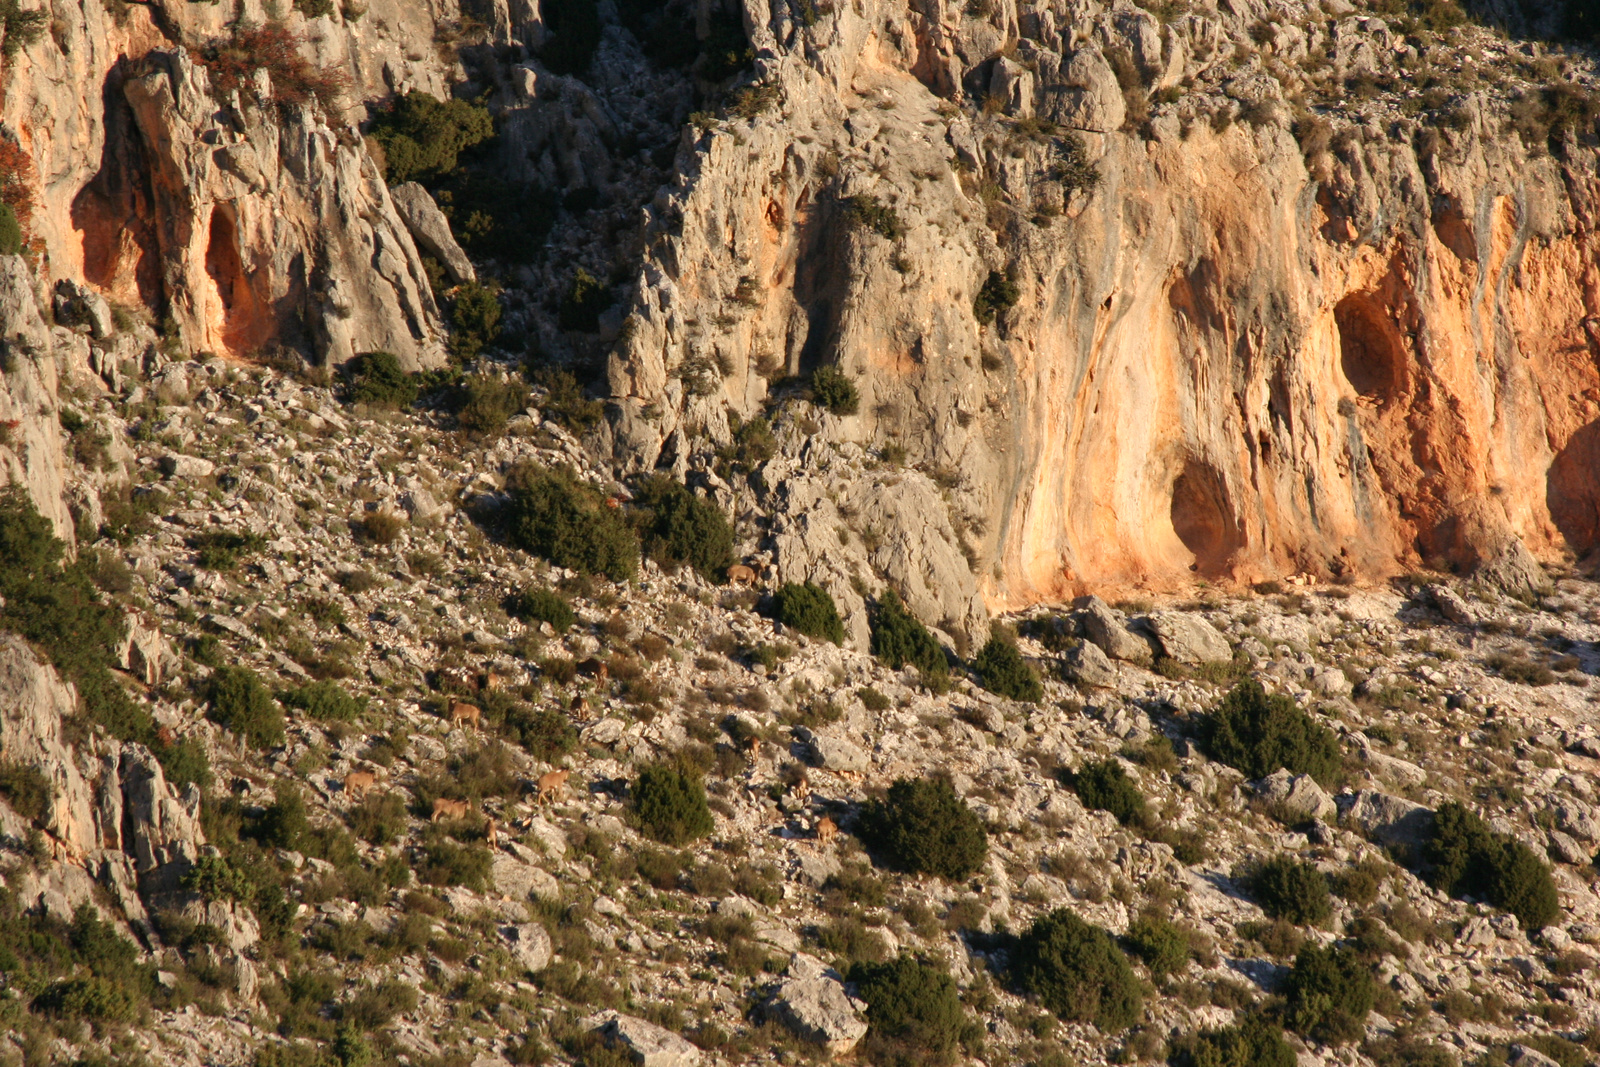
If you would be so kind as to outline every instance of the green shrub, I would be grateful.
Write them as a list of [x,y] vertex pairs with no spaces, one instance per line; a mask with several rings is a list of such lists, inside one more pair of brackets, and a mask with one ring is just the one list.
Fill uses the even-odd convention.
[[1377,986],[1369,968],[1349,946],[1320,947],[1308,945],[1300,950],[1283,988],[1286,999],[1285,1017],[1290,1028],[1325,1044],[1342,1044],[1360,1038],[1367,1016],[1375,1002]]
[[1331,917],[1332,911],[1327,877],[1313,865],[1286,855],[1277,855],[1264,862],[1250,879],[1250,891],[1264,911],[1270,918],[1283,919],[1297,925],[1322,925]]
[[528,404],[529,392],[526,384],[517,379],[504,379],[492,374],[474,374],[465,378],[456,386],[454,399],[458,425],[472,434],[485,437],[497,436],[503,432],[510,418],[522,411]]
[[943,778],[899,779],[889,788],[886,799],[870,801],[861,812],[859,836],[880,851],[891,866],[913,874],[931,874],[950,880],[961,880],[979,869],[987,852],[987,836],[981,821]]
[[461,361],[469,360],[478,354],[485,346],[494,342],[500,333],[499,322],[502,312],[498,287],[491,282],[487,285],[476,282],[467,282],[457,287],[451,307],[451,334],[447,347],[454,358]]
[[345,365],[348,376],[347,396],[348,402],[398,409],[410,408],[417,401],[420,391],[417,376],[404,371],[395,355],[388,352],[379,351],[361,354]]
[[[1435,1044],[1414,1036],[1398,1036],[1381,1038],[1363,1044],[1362,1051],[1376,1067],[1459,1067],[1459,1059],[1452,1050],[1441,1044]],[[1588,1061],[1586,1056],[1574,1062],[1573,1067],[1580,1067]]]
[[909,662],[925,677],[948,674],[948,663],[944,653],[929,630],[905,609],[898,596],[891,589],[880,599],[871,615],[871,652],[893,670],[899,670]]
[[396,843],[403,837],[406,829],[406,799],[398,792],[377,793],[369,791],[358,805],[351,809],[346,818],[353,833],[374,846],[383,847]]
[[231,865],[223,856],[202,856],[183,876],[179,885],[184,890],[195,893],[208,900],[228,900],[249,903],[254,899],[255,889],[251,880],[245,872]]
[[849,969],[848,979],[857,986],[857,995],[867,1003],[868,1032],[864,1051],[874,1062],[914,1063],[947,1057],[956,1047],[968,1022],[954,979],[944,966],[903,954],[894,959],[877,963],[859,963]]
[[843,416],[856,414],[859,406],[859,393],[854,383],[837,366],[825,365],[814,370],[810,379],[810,388],[814,402],[836,415]]
[[1127,948],[1148,967],[1153,977],[1159,978],[1182,970],[1190,959],[1192,948],[1189,934],[1182,928],[1160,917],[1144,916],[1131,923],[1124,938]]
[[973,309],[975,318],[981,325],[990,325],[996,320],[998,313],[1007,310],[1016,304],[1020,296],[1020,291],[1014,282],[998,271],[990,271],[988,277],[980,288],[974,299]]
[[559,634],[570,628],[576,621],[576,615],[568,602],[554,591],[530,586],[510,596],[505,606],[509,615],[528,623],[547,623]]
[[1309,774],[1324,785],[1331,784],[1341,765],[1337,738],[1282,694],[1269,696],[1258,681],[1250,678],[1236,686],[1202,722],[1202,743],[1213,757],[1236,768],[1252,779],[1264,777],[1283,767],[1293,772]]
[[1539,930],[1554,921],[1560,914],[1559,898],[1549,868],[1525,845],[1510,836],[1496,833],[1481,818],[1453,800],[1442,805],[1435,814],[1431,834],[1423,849],[1426,880],[1437,889],[1457,896],[1474,895],[1515,916],[1527,931]]
[[885,205],[876,197],[869,194],[856,194],[845,201],[845,218],[856,226],[873,231],[888,240],[896,240],[905,235],[906,227],[893,205]]
[[156,726],[147,711],[133,701],[111,670],[125,625],[118,607],[104,601],[93,583],[91,554],[85,552],[76,562],[64,565],[65,548],[48,520],[41,516],[26,493],[13,485],[0,490],[0,629],[14,631],[40,649],[53,666],[76,687],[85,712],[118,739],[150,745],[165,765],[170,749],[158,742]]
[[9,204],[0,201],[0,255],[11,256],[19,254],[23,246],[23,232],[15,213]]
[[711,833],[714,825],[700,777],[671,764],[656,764],[642,769],[631,790],[633,812],[645,833],[664,844],[676,847]]
[[492,867],[492,856],[486,847],[464,846],[448,839],[441,838],[424,846],[419,864],[416,869],[419,880],[426,884],[438,886],[458,885],[473,889],[482,889],[487,885]]
[[1142,990],[1124,954],[1105,930],[1087,923],[1063,907],[1038,918],[1019,939],[1012,960],[1012,972],[1020,989],[1040,999],[1044,1006],[1065,1021],[1090,1022],[1105,1032],[1120,1032],[1138,1020],[1142,1006]]
[[197,564],[204,569],[222,571],[232,570],[238,563],[241,556],[255,555],[265,547],[265,539],[259,534],[220,530],[211,530],[195,534],[188,539],[189,546],[197,551]]
[[282,743],[285,736],[285,725],[282,711],[265,685],[255,672],[246,667],[224,666],[215,671],[209,683],[210,719],[239,736],[252,747],[263,749]]
[[526,705],[516,705],[507,713],[504,725],[504,732],[531,755],[538,759],[551,762],[577,748],[578,735],[567,716],[562,712],[545,708],[533,708]]
[[664,475],[657,475],[646,480],[636,493],[634,501],[645,550],[662,564],[688,564],[708,580],[721,581],[733,560],[733,530],[723,512],[713,504],[696,496],[685,486]]
[[1115,758],[1085,763],[1072,778],[1072,785],[1085,807],[1109,812],[1123,825],[1142,823],[1146,814],[1146,801],[1138,787]]
[[54,789],[50,780],[36,767],[28,764],[5,762],[0,764],[0,793],[19,816],[31,822],[40,822],[48,815],[54,800]]
[[611,303],[610,294],[604,283],[579,266],[576,271],[571,285],[560,306],[558,314],[559,325],[564,330],[587,333],[596,333],[599,329],[599,317]]
[[65,1019],[102,1023],[131,1021],[136,1013],[137,1005],[132,995],[118,984],[97,976],[89,976],[67,979],[53,983],[36,996],[30,1005],[33,1011]]
[[998,633],[991,636],[971,664],[978,675],[984,688],[996,694],[1016,701],[1037,702],[1043,698],[1043,687],[1034,668],[1023,659],[1014,643]]
[[513,469],[506,483],[511,497],[507,512],[507,529],[513,543],[560,566],[603,575],[617,582],[632,578],[638,566],[638,541],[619,509],[609,508],[602,494],[580,481],[570,468],[547,469],[526,462]]
[[279,700],[283,705],[301,710],[311,718],[321,721],[353,722],[366,709],[368,701],[365,697],[353,697],[335,681],[325,680],[306,684],[296,689],[279,694]]
[[493,122],[486,108],[458,98],[440,102],[425,92],[413,91],[395,98],[392,108],[374,117],[369,134],[381,146],[386,164],[386,181],[393,185],[454,170],[460,151],[494,136]]
[[542,416],[576,434],[582,434],[601,422],[604,412],[604,403],[588,397],[574,375],[568,371],[549,368],[537,368],[532,373],[532,380],[546,389],[546,396],[539,402]]
[[1252,1013],[1245,1015],[1237,1024],[1218,1029],[1202,1031],[1176,1042],[1170,1062],[1176,1067],[1296,1067],[1297,1058],[1292,1047],[1284,1040],[1281,1028],[1265,1015]]
[[1389,873],[1388,865],[1381,859],[1369,858],[1328,878],[1330,887],[1337,895],[1357,905],[1366,906],[1374,903]]
[[252,838],[266,847],[300,851],[310,830],[304,799],[296,784],[281,779],[274,784],[274,802],[266,807],[261,814],[242,831],[243,835]]
[[785,626],[809,637],[826,640],[841,645],[845,637],[843,626],[832,597],[818,585],[808,581],[803,584],[785,583],[774,596],[774,617]]

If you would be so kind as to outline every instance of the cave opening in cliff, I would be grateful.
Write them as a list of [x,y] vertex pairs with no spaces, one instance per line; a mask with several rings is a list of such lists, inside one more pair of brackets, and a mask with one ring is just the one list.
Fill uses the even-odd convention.
[[240,305],[248,301],[248,283],[245,277],[238,245],[237,227],[230,212],[218,205],[211,214],[205,263],[206,273],[212,280],[221,309],[220,322],[216,322],[226,347],[235,349],[241,318],[245,309]]
[[1209,464],[1192,459],[1187,461],[1173,485],[1170,512],[1173,529],[1182,543],[1194,556],[1194,570],[1209,578],[1225,575],[1234,556],[1244,544],[1224,482],[1219,473]]
[[1357,394],[1382,406],[1394,400],[1403,390],[1405,355],[1399,332],[1390,315],[1370,294],[1356,293],[1347,296],[1336,305],[1334,314],[1339,336],[1341,369],[1346,379]]
[[1548,470],[1546,500],[1552,520],[1575,556],[1581,560],[1600,551],[1600,419],[1583,426],[1555,456]]

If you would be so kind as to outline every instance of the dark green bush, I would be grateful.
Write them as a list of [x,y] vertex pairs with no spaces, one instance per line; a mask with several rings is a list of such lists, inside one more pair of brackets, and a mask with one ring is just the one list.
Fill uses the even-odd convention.
[[981,325],[990,325],[995,321],[999,313],[1009,309],[1016,304],[1021,294],[1015,283],[998,271],[991,271],[974,299],[973,309],[975,317]]
[[279,700],[283,705],[300,710],[310,717],[320,721],[332,721],[353,722],[366,709],[368,701],[365,697],[353,697],[335,681],[325,680],[306,684],[296,689],[279,694]]
[[1285,1016],[1290,1029],[1326,1044],[1342,1044],[1359,1038],[1376,998],[1377,985],[1369,968],[1349,946],[1320,947],[1308,945],[1300,950],[1283,988],[1286,999]]
[[491,281],[488,285],[469,281],[457,287],[451,306],[451,335],[447,346],[452,356],[461,361],[470,360],[486,346],[496,341],[500,331],[499,322],[502,312],[498,286]]
[[568,602],[555,591],[530,586],[508,597],[505,607],[509,615],[529,623],[547,623],[559,634],[570,628],[576,621],[576,615]]
[[774,596],[774,617],[782,624],[810,637],[827,640],[835,644],[842,644],[844,637],[844,629],[832,598],[824,589],[808,580],[805,584],[785,583]]
[[247,874],[229,863],[223,856],[202,856],[183,876],[179,885],[184,890],[195,893],[208,900],[240,901],[247,904],[254,899],[255,887]]
[[1142,823],[1146,814],[1146,801],[1136,784],[1128,776],[1117,759],[1106,759],[1087,763],[1073,776],[1072,785],[1084,805],[1090,809],[1107,811],[1125,825]]
[[0,793],[19,816],[31,822],[40,822],[47,816],[54,799],[53,783],[36,767],[24,763],[0,762]]
[[810,388],[814,402],[836,415],[843,416],[856,414],[859,406],[859,393],[853,381],[834,365],[825,365],[814,370],[810,379]]
[[873,231],[888,240],[896,240],[905,235],[906,228],[894,206],[884,204],[876,197],[869,194],[858,194],[845,200],[845,218],[856,226]]
[[989,638],[971,665],[979,677],[984,688],[996,694],[1016,701],[1037,702],[1043,698],[1043,687],[1034,668],[1023,659],[1014,642],[997,633]]
[[516,705],[507,713],[504,725],[504,733],[536,758],[549,762],[575,749],[578,742],[578,736],[568,717],[562,712],[545,708],[535,708],[525,705]]
[[848,979],[857,986],[857,995],[866,1002],[869,1027],[864,1051],[873,1062],[904,1064],[939,1062],[949,1057],[958,1045],[968,1021],[954,980],[944,966],[903,954],[894,959],[877,963],[859,963],[849,969]]
[[1332,911],[1327,877],[1314,866],[1287,855],[1277,855],[1265,861],[1250,879],[1250,891],[1267,915],[1299,925],[1322,925],[1330,918]]
[[0,255],[9,256],[20,254],[23,244],[23,233],[15,213],[9,204],[0,201]]
[[1200,1032],[1175,1042],[1170,1062],[1175,1067],[1295,1067],[1297,1058],[1292,1047],[1284,1040],[1281,1028],[1265,1015],[1251,1012],[1234,1025]]
[[943,778],[899,779],[889,788],[886,799],[870,801],[864,808],[859,821],[859,836],[879,851],[892,867],[915,874],[930,874],[957,881],[979,870],[987,851],[987,836],[981,821]]
[[125,625],[118,607],[103,600],[94,585],[88,552],[75,562],[64,566],[65,547],[25,492],[13,486],[0,489],[0,629],[14,631],[36,646],[65,678],[75,684],[85,712],[118,739],[150,745],[165,767],[174,748],[161,742],[149,712],[133,701],[111,670]]
[[464,846],[443,837],[425,845],[416,870],[419,880],[426,884],[438,886],[460,885],[473,889],[483,889],[487,884],[492,868],[492,857],[488,849],[476,846]]
[[590,430],[601,421],[604,411],[604,403],[589,398],[573,374],[568,371],[545,367],[532,370],[532,380],[546,389],[546,396],[539,402],[542,416],[578,435]]
[[396,843],[403,837],[406,829],[406,799],[398,792],[369,792],[362,799],[360,803],[348,812],[346,819],[353,833],[370,844],[381,847]]
[[413,91],[396,97],[390,110],[379,114],[372,121],[370,135],[382,148],[386,165],[386,179],[391,186],[453,170],[461,150],[494,136],[493,122],[486,108],[461,99],[452,99],[442,102],[423,92]]
[[349,402],[399,409],[409,408],[417,401],[420,389],[416,375],[405,372],[396,356],[388,352],[378,351],[359,355],[348,363],[345,368],[348,375],[347,397]]
[[508,420],[527,406],[529,395],[528,387],[519,379],[504,379],[492,374],[474,374],[466,377],[456,386],[454,400],[458,425],[472,434],[485,437],[497,436],[505,430]]
[[1148,967],[1153,977],[1158,978],[1182,970],[1190,960],[1192,946],[1189,934],[1182,928],[1160,917],[1148,915],[1135,920],[1130,924],[1124,939],[1128,949]]
[[268,748],[281,743],[285,736],[285,725],[282,710],[258,675],[247,667],[225,666],[215,670],[209,684],[210,718],[256,748]]
[[708,580],[721,581],[733,560],[733,530],[723,512],[712,503],[696,496],[685,486],[664,475],[657,475],[646,480],[635,494],[634,504],[645,550],[661,564],[688,564]]
[[511,498],[507,511],[507,529],[513,544],[562,566],[622,581],[632,578],[637,569],[639,548],[636,536],[619,509],[608,507],[605,498],[596,490],[580,481],[569,468],[546,469],[526,462],[513,469],[506,482]]
[[127,990],[112,981],[96,976],[87,976],[68,979],[53,983],[36,996],[30,1005],[33,1011],[65,1019],[102,1023],[131,1021],[137,1012],[137,1002]]
[[599,329],[599,316],[612,304],[610,294],[604,283],[579,266],[576,271],[570,287],[560,306],[558,317],[560,327],[564,330],[595,334]]
[[711,833],[714,825],[700,777],[674,765],[656,764],[642,769],[631,789],[633,811],[645,833],[664,844],[676,847]]
[[302,849],[310,828],[303,797],[295,783],[280,780],[274,786],[275,801],[263,810],[262,814],[249,824],[241,833],[269,848],[278,848],[298,851]]
[[197,564],[204,569],[222,571],[232,570],[242,557],[256,554],[265,547],[265,539],[258,534],[224,530],[210,530],[195,534],[188,539],[189,546],[197,551]]
[[1090,1022],[1105,1032],[1120,1032],[1138,1020],[1142,1006],[1142,990],[1124,954],[1105,930],[1087,923],[1063,907],[1037,919],[1020,938],[1012,958],[1012,973],[1020,989],[1040,999],[1044,1006],[1065,1021]]
[[1252,779],[1264,777],[1283,767],[1295,773],[1307,773],[1325,785],[1332,783],[1340,767],[1339,743],[1333,733],[1316,722],[1286,695],[1268,695],[1258,681],[1250,678],[1236,686],[1202,722],[1202,743],[1213,757],[1236,768]]
[[948,674],[948,663],[944,653],[929,630],[905,609],[898,596],[890,589],[878,602],[871,614],[871,652],[892,669],[899,670],[908,662],[926,677]]
[[1510,836],[1494,832],[1483,819],[1453,800],[1442,805],[1435,814],[1431,834],[1423,849],[1426,880],[1437,889],[1457,896],[1474,895],[1515,916],[1526,930],[1538,930],[1554,921],[1560,914],[1559,898],[1549,868],[1525,845]]

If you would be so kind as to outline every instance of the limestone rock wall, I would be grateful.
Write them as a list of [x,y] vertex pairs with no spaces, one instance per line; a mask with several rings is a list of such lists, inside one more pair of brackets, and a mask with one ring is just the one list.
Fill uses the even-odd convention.
[[366,116],[362,101],[413,88],[444,96],[458,71],[453,52],[435,44],[436,32],[461,20],[454,3],[405,4],[383,0],[311,20],[291,12],[286,24],[309,59],[347,74],[352,86],[333,110],[274,104],[270,77],[258,73],[249,95],[219,99],[188,51],[229,33],[231,24],[260,25],[268,14],[256,0],[235,7],[172,2],[127,5],[120,22],[99,0],[63,0],[52,5],[51,32],[6,61],[0,125],[31,157],[37,175],[35,229],[47,278],[85,282],[129,309],[144,309],[158,324],[168,319],[187,349],[239,356],[284,343],[336,364],[364,350],[388,349],[412,367],[436,366],[443,360],[442,327],[417,251],[351,121]]
[[[1116,586],[1171,590],[1197,580],[1252,581],[1304,571],[1374,577],[1426,562],[1472,567],[1528,551],[1547,560],[1600,548],[1600,495],[1593,473],[1600,428],[1593,147],[1572,139],[1556,157],[1505,129],[1505,100],[1470,96],[1452,127],[1358,125],[1304,151],[1293,135],[1283,86],[1227,56],[1271,5],[1199,5],[1166,25],[1130,3],[999,4],[983,19],[959,5],[883,3],[837,5],[808,27],[779,5],[747,5],[761,81],[776,88],[776,107],[747,119],[734,115],[687,146],[681,184],[656,198],[631,326],[609,372],[619,411],[611,445],[619,463],[651,466],[689,430],[725,437],[730,414],[755,415],[777,378],[836,362],[860,387],[861,408],[827,433],[869,447],[895,446],[944,485],[957,530],[935,540],[966,543],[983,599],[994,609]],[[1261,48],[1282,61],[1326,54],[1342,73],[1373,69],[1407,46],[1375,20],[1328,18],[1290,3]],[[992,272],[1012,278],[1019,299],[987,327],[977,322],[973,300]],[[1153,109],[1144,129],[1124,128],[1130,107],[1168,86],[1180,103]],[[1099,182],[1076,183],[1062,133],[1079,135]],[[1123,94],[1111,60],[1138,71],[1141,87]],[[897,224],[862,217],[861,203],[892,209]]]

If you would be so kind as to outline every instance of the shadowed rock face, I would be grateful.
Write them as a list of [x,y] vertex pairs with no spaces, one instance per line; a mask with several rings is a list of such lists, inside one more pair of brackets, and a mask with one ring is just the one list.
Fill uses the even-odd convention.
[[[840,420],[839,437],[907,448],[911,463],[954,476],[950,507],[982,531],[973,570],[991,609],[1065,597],[1089,587],[1173,588],[1195,579],[1251,581],[1297,572],[1380,576],[1424,562],[1473,568],[1519,539],[1543,559],[1591,552],[1598,542],[1590,447],[1600,385],[1587,325],[1596,313],[1593,150],[1571,144],[1564,163],[1502,131],[1501,104],[1471,99],[1460,129],[1415,138],[1357,131],[1303,155],[1275,81],[1247,84],[1196,58],[1204,41],[1245,32],[1232,15],[1206,12],[1159,27],[1146,12],[1078,3],[1072,25],[1005,5],[982,23],[955,6],[842,5],[808,29],[757,3],[748,10],[765,77],[783,90],[778,108],[699,138],[682,187],[657,200],[632,328],[609,376],[622,413],[613,448],[619,463],[649,466],[681,426],[725,435],[727,410],[749,418],[769,396],[768,379],[836,361],[861,389],[859,414]],[[1125,105],[1104,55],[1131,54],[1148,90],[1197,77],[1185,103],[1155,113],[1145,133],[1121,129]],[[1063,180],[1063,142],[1020,120],[1037,115],[1081,135],[1100,180],[1088,191]],[[1348,26],[1326,22],[1279,46],[1284,57],[1324,45],[1365,63]],[[1011,276],[1020,298],[987,328],[974,317],[974,298],[992,271]],[[1259,124],[1209,122],[1203,108],[1256,99]],[[862,196],[893,210],[904,232],[862,223],[850,206]],[[706,353],[731,372],[710,392],[685,386]],[[947,104],[956,87],[999,103],[999,117]]]

